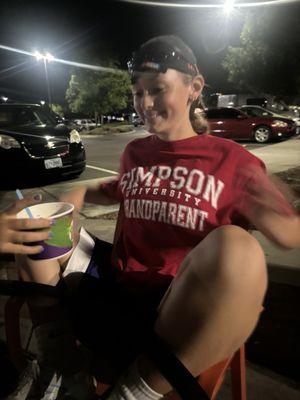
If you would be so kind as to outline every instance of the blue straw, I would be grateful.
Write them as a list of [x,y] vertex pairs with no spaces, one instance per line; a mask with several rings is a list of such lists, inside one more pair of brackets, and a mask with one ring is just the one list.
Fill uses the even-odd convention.
[[[16,195],[19,200],[22,200],[24,197],[20,190],[18,189],[16,189]],[[29,218],[33,218],[33,216],[29,208],[27,207],[26,206],[25,211],[27,214]]]

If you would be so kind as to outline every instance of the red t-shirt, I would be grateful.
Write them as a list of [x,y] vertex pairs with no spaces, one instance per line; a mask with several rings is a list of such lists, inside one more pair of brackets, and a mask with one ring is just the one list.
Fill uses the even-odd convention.
[[[115,236],[113,263],[119,269],[121,279],[148,282],[153,284],[171,280],[184,257],[212,230],[222,225],[233,224],[248,229],[247,211],[257,200],[257,194],[261,192],[261,184],[270,186],[263,162],[235,142],[206,134],[202,134],[178,141],[166,142],[153,135],[133,141],[127,145],[121,159],[120,175],[118,179],[101,185],[101,189],[109,196],[118,199],[121,203],[119,232]],[[291,214],[292,209],[279,192],[275,192],[280,200],[280,212]]]

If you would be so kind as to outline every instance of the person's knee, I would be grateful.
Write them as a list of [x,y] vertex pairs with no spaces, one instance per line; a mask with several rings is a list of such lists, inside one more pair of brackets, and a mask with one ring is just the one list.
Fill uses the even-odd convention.
[[238,276],[240,280],[244,278],[249,279],[253,278],[255,280],[260,277],[263,278],[266,272],[266,266],[264,253],[257,239],[245,230],[239,227],[231,225],[227,225],[216,229],[214,240],[216,252],[215,256],[217,259],[215,265],[216,272],[225,276]]
[[246,231],[236,226],[231,225],[227,225],[218,228],[213,231],[197,246],[192,250],[183,262],[183,270],[189,271],[196,279],[200,280],[202,284],[206,282],[212,283],[218,281],[225,285],[235,285],[244,282],[250,285],[254,285],[259,284],[264,291],[266,284],[266,269],[264,253],[258,241]]
[[33,282],[55,286],[60,279],[61,272],[60,267],[58,260],[54,259],[46,260],[36,260],[30,259],[28,256],[18,255],[16,257],[16,264],[20,278],[24,281]]

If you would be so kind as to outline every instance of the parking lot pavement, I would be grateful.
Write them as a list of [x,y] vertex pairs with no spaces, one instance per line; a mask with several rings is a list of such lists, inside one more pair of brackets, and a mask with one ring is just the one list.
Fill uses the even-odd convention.
[[261,147],[248,150],[254,154],[258,157],[262,159],[265,163],[269,172],[274,173],[282,171],[299,166],[300,164],[300,135],[292,138],[288,140],[277,143],[272,143],[266,146]]

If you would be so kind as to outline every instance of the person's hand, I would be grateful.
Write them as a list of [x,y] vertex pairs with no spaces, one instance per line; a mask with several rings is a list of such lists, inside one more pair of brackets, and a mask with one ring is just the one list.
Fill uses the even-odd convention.
[[[37,254],[43,251],[43,247],[38,245],[34,246],[27,245],[27,243],[42,241],[49,238],[49,231],[51,226],[51,219],[35,218],[31,219],[27,218],[17,218],[15,215],[23,209],[32,205],[37,204],[41,201],[41,196],[38,195],[33,198],[26,198],[17,201],[11,206],[4,211],[0,213],[0,253],[6,253],[30,255]],[[34,231],[38,229],[46,229],[49,228],[49,230]]]
[[86,194],[87,188],[82,186],[79,187],[74,189],[70,191],[63,194],[59,199],[60,201],[67,202],[73,204],[76,212],[80,212],[83,206],[85,194]]

